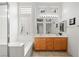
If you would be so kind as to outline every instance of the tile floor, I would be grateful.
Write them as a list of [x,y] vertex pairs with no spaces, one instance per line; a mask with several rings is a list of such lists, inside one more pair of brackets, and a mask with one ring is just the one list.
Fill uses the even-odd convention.
[[68,52],[60,51],[33,51],[32,57],[72,57],[66,53]]

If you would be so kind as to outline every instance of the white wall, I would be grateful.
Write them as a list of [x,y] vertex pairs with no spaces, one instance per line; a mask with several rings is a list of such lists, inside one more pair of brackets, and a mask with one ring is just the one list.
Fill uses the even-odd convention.
[[2,43],[6,44],[7,42],[7,5],[3,4],[5,5],[0,5],[0,45],[1,43],[4,44]]
[[17,3],[13,2],[10,2],[9,5],[9,14],[10,26],[10,42],[16,42],[18,30],[18,14],[17,7]]
[[[30,39],[27,39],[28,37],[31,37],[33,35],[33,20],[32,20],[32,3],[24,3],[22,2],[18,4],[18,9],[19,9],[19,18],[18,21],[20,22],[18,24],[19,24],[19,27],[18,30],[20,30],[18,31],[18,38],[17,41],[19,41],[19,42],[27,42],[28,43],[30,41]],[[33,40],[31,39],[31,41]],[[26,15],[24,16],[24,15]],[[26,12],[25,12],[26,11]],[[22,29],[23,29],[23,30]],[[21,31],[22,30],[22,31]]]
[[[20,29],[18,25],[19,24],[18,22],[20,21],[20,18],[18,18],[20,16],[18,14],[19,11],[18,11],[18,3],[15,3],[15,2],[9,2],[9,20],[10,20],[10,43],[12,43],[12,42],[17,42],[18,40],[22,42],[23,41],[24,42],[27,40],[25,39],[27,37],[27,32],[28,32],[28,37],[29,35],[31,36],[31,35],[33,35],[33,26],[32,25],[33,25],[32,19],[31,19],[32,15],[28,18],[26,17],[26,20],[25,19],[22,19],[23,20],[22,22],[24,22],[25,27],[24,30],[27,30],[24,32],[25,33],[25,35],[22,35],[22,34],[18,33],[19,31],[18,30]],[[27,3],[25,4],[25,3],[22,3],[22,5],[25,5],[23,7],[28,7],[32,5],[31,3]],[[19,34],[21,36],[19,40]],[[21,37],[25,37],[25,38],[23,38],[21,39]],[[22,6],[21,7],[22,7]]]
[[[68,40],[68,51],[70,55],[71,53],[71,55],[76,57],[77,55],[78,57],[78,49],[79,45],[78,47],[79,43],[78,44],[79,40],[79,32],[78,34],[79,30],[79,27],[76,26],[79,25],[79,11],[78,13],[79,9],[79,3],[63,3],[63,7],[62,18],[63,16],[62,20],[67,20],[68,23],[67,26],[67,34],[69,39]],[[70,21],[68,20],[74,17],[76,17],[76,25],[70,26],[68,24],[70,23],[68,21]]]
[[[19,20],[18,18],[19,22],[19,34],[26,34],[24,35],[28,34],[26,33],[29,32],[27,33],[32,35],[33,34],[32,31],[33,30],[32,23],[33,25],[32,20],[32,3],[22,3],[24,2],[18,4],[19,12]],[[21,32],[22,26],[23,28],[23,29],[22,33]],[[25,15],[27,16],[22,16]]]
[[7,34],[7,4],[2,4],[4,5],[0,5],[0,56],[7,56],[7,37],[8,39]]

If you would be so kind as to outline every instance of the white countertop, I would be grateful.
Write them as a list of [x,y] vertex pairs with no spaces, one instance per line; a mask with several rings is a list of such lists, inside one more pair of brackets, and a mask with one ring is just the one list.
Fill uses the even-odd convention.
[[48,35],[36,35],[33,37],[67,37],[67,35],[60,35],[62,36],[54,34],[50,34]]

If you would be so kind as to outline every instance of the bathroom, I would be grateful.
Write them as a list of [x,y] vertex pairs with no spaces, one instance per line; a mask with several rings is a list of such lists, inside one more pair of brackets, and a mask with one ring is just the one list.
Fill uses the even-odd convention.
[[79,38],[79,32],[78,34],[79,28],[79,11],[78,13],[79,7],[78,8],[79,2],[0,2],[0,57],[42,57],[40,56],[47,57],[75,57],[79,57],[79,42],[78,44]]

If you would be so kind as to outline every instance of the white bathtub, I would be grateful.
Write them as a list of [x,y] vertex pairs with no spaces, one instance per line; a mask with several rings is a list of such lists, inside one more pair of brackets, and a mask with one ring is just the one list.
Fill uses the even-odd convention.
[[0,57],[7,57],[8,56],[7,49],[7,43],[0,43]]
[[9,57],[23,57],[24,55],[24,43],[16,42],[14,43],[10,43],[8,44],[9,48],[9,52],[7,53],[9,53]]
[[[24,37],[20,36],[18,41],[14,43],[9,43],[8,47],[9,45],[9,56],[12,57],[23,57],[23,56],[27,57],[31,56],[32,52],[33,40],[32,39],[34,38],[30,37],[26,37],[26,38],[23,36]],[[28,39],[25,41],[21,41],[24,39]]]

